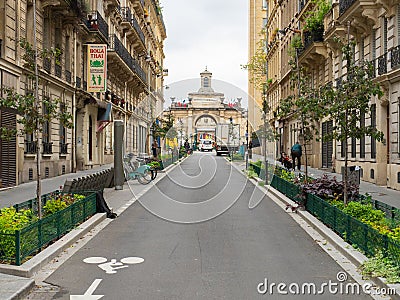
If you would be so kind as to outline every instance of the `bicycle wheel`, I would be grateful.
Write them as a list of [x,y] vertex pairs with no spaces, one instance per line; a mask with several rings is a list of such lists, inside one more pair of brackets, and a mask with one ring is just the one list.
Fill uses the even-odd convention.
[[150,169],[146,169],[143,173],[144,174],[139,174],[137,178],[139,183],[143,184],[147,184],[151,182],[152,180],[152,174]]

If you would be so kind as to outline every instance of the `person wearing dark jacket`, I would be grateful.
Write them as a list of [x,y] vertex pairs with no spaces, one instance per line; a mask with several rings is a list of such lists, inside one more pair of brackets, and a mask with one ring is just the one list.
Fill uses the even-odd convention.
[[298,141],[292,146],[291,150],[291,154],[293,166],[294,170],[296,166],[296,158],[297,160],[297,167],[299,171],[301,168],[301,164],[302,148]]

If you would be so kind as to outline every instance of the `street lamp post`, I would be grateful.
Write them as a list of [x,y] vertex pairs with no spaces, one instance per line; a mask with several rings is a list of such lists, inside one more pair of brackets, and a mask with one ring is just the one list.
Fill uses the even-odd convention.
[[229,131],[229,136],[228,140],[230,148],[230,153],[232,163],[233,161],[233,151],[232,147],[233,133],[233,118],[231,117],[229,118],[230,122]]
[[265,183],[268,184],[268,168],[267,149],[267,121],[268,105],[266,97],[266,87],[267,86],[263,85],[263,91],[262,96],[263,100],[262,103],[263,115],[262,113],[263,121],[263,152],[265,164]]
[[245,158],[246,164],[246,170],[248,169],[249,157],[248,149],[249,143],[249,131],[248,124],[248,111],[249,110],[245,111],[246,123],[246,131],[245,135],[246,141]]

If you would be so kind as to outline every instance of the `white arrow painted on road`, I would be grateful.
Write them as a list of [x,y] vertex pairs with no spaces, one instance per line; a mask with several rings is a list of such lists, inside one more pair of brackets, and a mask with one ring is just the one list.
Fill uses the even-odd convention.
[[103,279],[95,279],[94,281],[84,294],[85,295],[70,295],[70,300],[96,300],[101,298],[105,295],[92,295],[95,290],[98,286],[102,280]]

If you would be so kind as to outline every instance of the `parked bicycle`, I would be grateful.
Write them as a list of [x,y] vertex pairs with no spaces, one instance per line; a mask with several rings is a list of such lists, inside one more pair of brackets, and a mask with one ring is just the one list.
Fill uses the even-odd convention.
[[147,184],[151,182],[156,176],[156,171],[149,165],[145,164],[145,160],[138,158],[134,159],[134,155],[130,153],[123,157],[123,161],[124,171],[126,180],[133,180],[137,179],[139,183],[143,184]]

